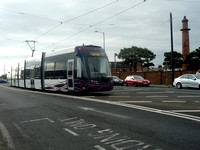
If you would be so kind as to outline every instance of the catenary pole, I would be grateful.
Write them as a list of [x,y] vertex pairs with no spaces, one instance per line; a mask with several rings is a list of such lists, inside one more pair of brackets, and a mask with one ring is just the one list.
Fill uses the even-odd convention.
[[173,29],[172,18],[172,14],[170,11],[170,24],[171,38],[171,69],[172,83],[171,83],[173,87],[174,77],[174,58],[173,45]]

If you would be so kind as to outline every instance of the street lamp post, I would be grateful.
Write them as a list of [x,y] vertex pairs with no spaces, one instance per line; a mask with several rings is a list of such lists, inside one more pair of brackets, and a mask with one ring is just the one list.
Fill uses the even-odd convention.
[[98,33],[96,32],[101,33],[103,34],[103,48],[105,51],[105,32],[101,32],[97,30],[97,31],[94,32]]

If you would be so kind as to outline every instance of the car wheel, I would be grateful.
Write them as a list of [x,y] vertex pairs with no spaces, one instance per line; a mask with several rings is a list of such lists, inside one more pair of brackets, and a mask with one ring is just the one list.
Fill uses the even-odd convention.
[[177,89],[181,89],[182,88],[182,84],[178,82],[176,85],[176,87]]
[[134,84],[135,88],[136,87],[138,86],[136,81]]

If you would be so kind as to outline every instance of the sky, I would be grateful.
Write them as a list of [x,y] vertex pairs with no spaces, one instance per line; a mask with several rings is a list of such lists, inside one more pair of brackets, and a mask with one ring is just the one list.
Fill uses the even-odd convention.
[[[189,21],[188,24],[189,28],[191,29],[189,33],[190,39],[190,51],[193,51],[200,46],[200,8],[199,10],[200,0],[116,0],[36,0],[32,1],[28,0],[0,0],[0,75],[9,72],[11,64],[25,59],[32,56],[32,52],[26,41],[30,41],[29,43],[32,48],[35,40],[35,51],[34,55],[55,50],[81,45],[98,45],[103,47],[103,32],[105,36],[105,49],[110,61],[114,61],[114,53],[119,53],[121,49],[135,46],[149,49],[156,55],[156,59],[152,60],[156,67],[163,64],[164,56],[164,52],[171,52],[170,25],[170,12],[172,13],[173,19],[173,34],[174,50],[182,54],[182,34],[180,30],[182,27],[182,19],[186,16]],[[117,61],[121,61],[119,58]]]

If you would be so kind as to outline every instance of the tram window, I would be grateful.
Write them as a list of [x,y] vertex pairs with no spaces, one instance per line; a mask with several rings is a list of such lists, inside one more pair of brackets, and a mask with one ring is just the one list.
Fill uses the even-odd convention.
[[68,65],[68,76],[72,76],[72,67],[73,63],[71,62],[69,62]]
[[25,78],[24,77],[24,70],[21,70],[21,79]]
[[91,73],[91,77],[95,77],[106,76],[111,76],[110,67],[107,59],[103,57],[90,57],[88,58],[90,71]]
[[46,63],[46,71],[54,71],[54,66],[55,68],[54,63],[55,62],[50,62]]
[[35,77],[34,76],[34,69],[30,68],[27,68],[25,71],[26,77],[27,79]]
[[79,58],[77,58],[77,78],[81,78],[82,76],[82,72],[81,63],[81,59]]
[[77,78],[81,78],[82,79],[87,78],[87,73],[85,65],[85,59],[83,58],[77,58],[77,63],[76,68],[75,72],[76,70],[76,76]]
[[65,69],[66,71],[65,66],[65,62],[63,61],[58,61],[60,62],[55,62],[55,74],[54,72],[55,76],[56,79],[61,79],[65,78]]
[[65,62],[63,61],[58,61],[60,62],[56,62],[55,65],[55,70],[65,70]]
[[47,62],[45,66],[46,66],[45,71],[45,78],[48,79],[54,78],[54,69],[55,67],[54,62]]
[[30,78],[34,78],[35,73],[34,72],[34,68],[31,68],[30,71]]
[[40,78],[41,73],[41,69],[39,65],[36,65],[34,69],[35,71],[35,78]]
[[72,70],[72,62],[69,62],[68,70]]

